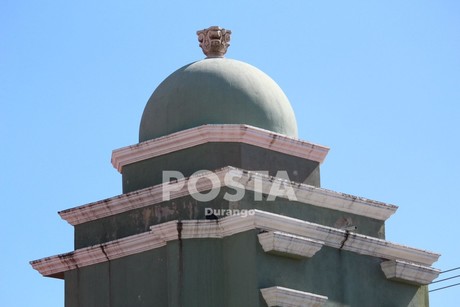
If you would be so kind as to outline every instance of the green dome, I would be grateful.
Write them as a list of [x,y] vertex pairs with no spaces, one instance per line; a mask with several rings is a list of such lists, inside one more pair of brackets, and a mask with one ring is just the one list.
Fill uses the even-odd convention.
[[144,110],[140,126],[139,141],[141,142],[163,136],[186,129],[206,124],[247,124],[293,137],[297,137],[297,126],[294,113],[287,98],[279,86],[268,76],[258,69],[244,62],[223,58],[209,58],[186,65],[174,72],[161,83],[151,96]]

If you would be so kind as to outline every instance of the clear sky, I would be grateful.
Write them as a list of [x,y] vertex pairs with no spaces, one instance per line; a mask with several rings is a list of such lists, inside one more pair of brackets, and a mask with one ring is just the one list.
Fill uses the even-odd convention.
[[[248,62],[270,75],[286,93],[296,113],[301,139],[328,146],[332,148],[321,169],[322,187],[398,205],[400,209],[386,223],[387,240],[441,253],[441,258],[434,266],[442,270],[460,266],[459,220],[460,214],[458,197],[460,178],[460,1],[264,1],[45,1],[0,0],[0,155],[2,163],[0,177],[1,205],[0,306],[63,306],[63,281],[43,277],[31,268],[28,261],[73,250],[73,228],[57,215],[57,211],[120,194],[122,177],[110,164],[111,150],[137,143],[139,123],[144,106],[153,91],[162,80],[179,67],[204,57],[199,48],[195,31],[213,25],[219,25],[233,31],[228,57]],[[458,307],[460,286],[430,293],[432,307]],[[431,289],[460,281],[432,284]],[[460,274],[460,270],[440,276],[444,278]]]

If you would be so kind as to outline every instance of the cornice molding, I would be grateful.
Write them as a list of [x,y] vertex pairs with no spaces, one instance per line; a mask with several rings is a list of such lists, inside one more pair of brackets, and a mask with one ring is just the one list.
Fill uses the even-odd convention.
[[276,286],[274,287],[260,289],[262,295],[264,299],[269,307],[321,307],[327,302],[328,298],[327,296],[320,295],[282,287]]
[[33,268],[40,272],[44,276],[63,278],[63,273],[75,269],[120,258],[158,248],[166,245],[166,241],[158,237],[153,236],[148,232],[109,242],[105,244],[101,244],[76,250],[68,253],[29,262]]
[[381,262],[381,268],[387,278],[393,280],[406,283],[420,285],[426,285],[430,283],[439,276],[441,271],[434,268],[398,260],[393,260],[389,261]]
[[[169,241],[180,239],[215,238],[222,238],[254,229],[278,232],[322,242],[327,246],[369,256],[391,260],[396,260],[421,265],[410,267],[415,270],[425,270],[425,266],[429,266],[439,258],[439,254],[434,253],[397,244],[387,241],[345,231],[259,210],[254,210],[254,215],[235,215],[216,220],[194,220],[172,221],[157,225],[151,227],[149,232],[139,234],[87,248],[79,249],[70,253],[54,256],[31,262],[31,266],[45,276],[62,277],[63,272],[89,265],[103,262],[123,257],[163,246]],[[309,246],[311,242],[303,242]],[[303,244],[299,240],[297,244]]]
[[255,227],[270,231],[280,231],[304,237],[323,242],[326,246],[349,251],[364,255],[391,260],[403,260],[424,265],[431,265],[438,259],[440,255],[429,251],[413,248],[376,238],[339,229],[308,222],[264,211],[255,210]]
[[[386,220],[397,210],[397,206],[360,197],[294,182],[289,182],[281,178],[272,177],[262,174],[231,167],[225,167],[214,172],[219,179],[218,183],[207,180],[197,180],[197,190],[201,192],[211,189],[214,184],[220,187],[226,186],[235,187],[232,183],[225,183],[224,176],[233,171],[234,181],[244,186],[244,189],[254,191],[256,181],[260,182],[263,194],[269,194],[273,182],[281,183],[287,187],[292,187],[297,198],[297,202],[372,218],[380,220]],[[163,202],[163,191],[168,191],[171,199],[176,199],[190,194],[186,187],[190,178],[203,176],[203,173],[186,178],[180,179],[174,182],[169,182],[95,202],[58,212],[60,216],[72,225],[76,225],[148,206],[156,205]]]
[[311,143],[270,131],[248,125],[228,124],[222,125],[204,125],[174,133],[158,138],[118,149],[113,151],[111,160],[114,167],[121,173],[123,166],[195,146],[211,142],[234,142],[243,143],[260,147],[290,155],[322,163],[330,148],[323,146]]

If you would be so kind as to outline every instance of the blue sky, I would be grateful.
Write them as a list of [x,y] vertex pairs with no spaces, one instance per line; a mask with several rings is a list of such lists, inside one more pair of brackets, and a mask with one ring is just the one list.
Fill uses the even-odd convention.
[[[122,178],[110,164],[111,150],[137,143],[140,118],[148,98],[159,83],[177,68],[203,58],[194,31],[216,24],[232,30],[232,42],[227,57],[245,61],[263,70],[283,88],[296,113],[301,139],[328,146],[332,149],[322,167],[322,187],[398,205],[399,209],[386,225],[387,240],[441,253],[441,257],[434,267],[444,270],[460,266],[458,190],[460,181],[460,1],[269,1],[263,2],[235,1],[222,2],[202,1],[40,1],[0,0],[0,130],[2,170],[0,177],[1,205],[0,306],[63,306],[63,281],[42,277],[28,265],[28,261],[73,250],[73,228],[57,215],[57,211],[120,194]],[[431,307],[458,306],[460,286],[431,293]],[[457,275],[457,271],[441,277]]]

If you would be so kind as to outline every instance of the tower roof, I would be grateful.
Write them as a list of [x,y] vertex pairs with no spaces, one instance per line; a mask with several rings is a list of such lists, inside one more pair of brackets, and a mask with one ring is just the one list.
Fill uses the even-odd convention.
[[150,98],[144,110],[140,126],[139,141],[145,141],[190,128],[206,124],[247,124],[293,137],[297,137],[297,126],[294,113],[287,97],[278,85],[267,75],[255,67],[240,61],[223,58],[228,44],[230,31],[216,27],[198,32],[200,44],[208,58],[184,66],[170,75],[159,85]]

